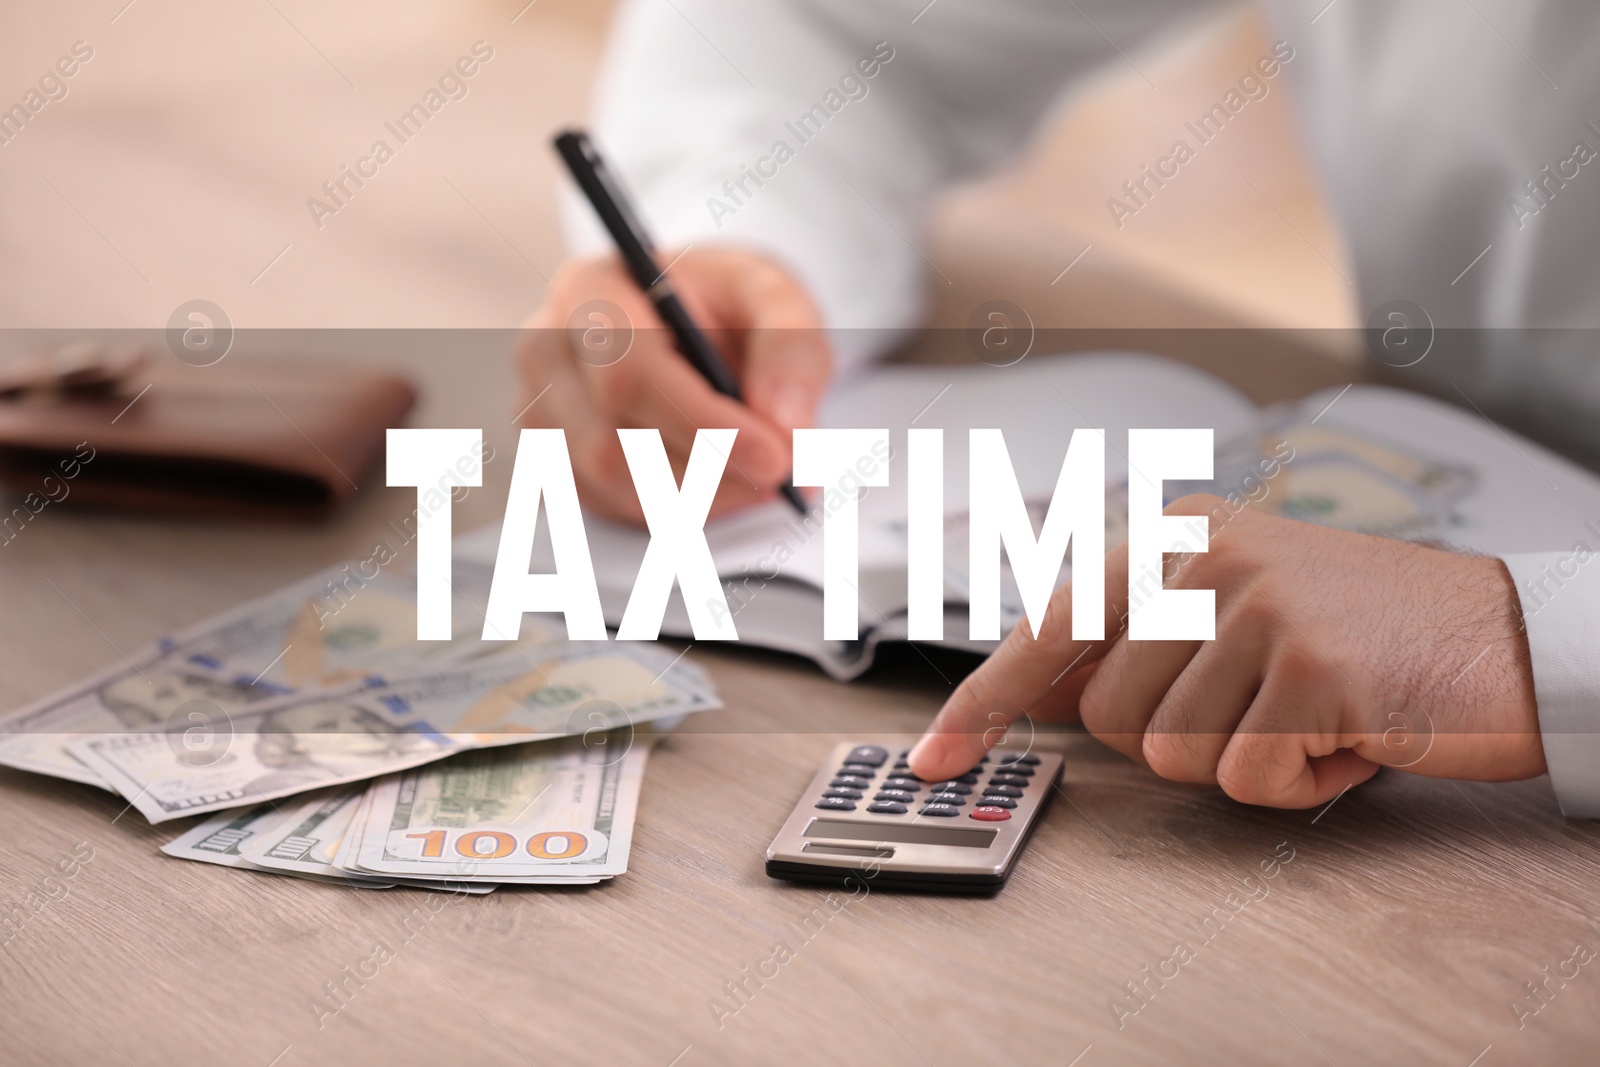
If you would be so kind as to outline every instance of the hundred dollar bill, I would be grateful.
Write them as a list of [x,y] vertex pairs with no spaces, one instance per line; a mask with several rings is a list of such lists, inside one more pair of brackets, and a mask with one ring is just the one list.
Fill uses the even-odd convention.
[[357,887],[388,887],[398,884],[434,889],[448,889],[476,895],[492,891],[493,886],[447,882],[426,882],[402,879],[383,879],[366,874],[342,870],[331,863],[349,827],[365,791],[363,786],[340,788],[325,796],[314,796],[300,804],[289,808],[283,821],[271,830],[259,834],[241,849],[241,855],[249,863],[264,869],[345,881]]
[[371,785],[363,785],[356,793],[348,810],[349,815],[344,832],[337,843],[330,843],[333,872],[351,877],[391,881],[399,885],[478,895],[492,892],[496,886],[492,883],[468,882],[457,879],[431,876],[399,877],[384,876],[362,871],[356,864],[354,858],[360,847],[362,826],[371,795]]
[[134,729],[167,728],[173,724],[189,730],[225,712],[274,697],[269,690],[234,685],[176,664],[158,664],[157,658],[147,657],[145,666],[124,665],[101,672],[86,682],[0,718],[0,764],[109,788],[104,778],[67,752],[67,744],[88,735],[105,734]]
[[313,795],[296,805],[283,805],[284,818],[270,830],[257,834],[241,851],[242,858],[256,866],[292,873],[301,873],[329,877],[345,876],[358,883],[365,882],[381,883],[379,879],[343,872],[333,866],[331,862],[365,789],[360,786],[338,788],[324,795]]
[[[349,683],[444,661],[452,655],[454,642],[419,642],[416,638],[415,578],[381,569],[376,560],[335,565],[188,628],[176,638],[162,642],[168,657],[182,660],[189,667],[235,683],[261,686],[283,694],[309,687],[336,688]],[[475,612],[466,594],[457,593],[452,610],[454,637],[476,636]],[[457,588],[475,588],[490,581],[488,568],[466,561],[454,570]],[[535,627],[536,633],[545,634],[550,628]]]
[[[170,856],[236,868],[276,873],[246,858],[241,852],[259,838],[278,829],[286,819],[284,812],[271,803],[246,808],[224,811],[200,823],[175,839],[161,846],[161,851]],[[314,881],[351,883],[351,879],[337,870],[324,874],[305,872],[290,872]],[[386,888],[395,883],[368,878],[360,883],[369,888]]]
[[349,810],[350,817],[343,835],[331,853],[333,872],[351,877],[390,881],[398,885],[477,895],[489,893],[495,889],[495,884],[486,882],[469,882],[453,878],[426,876],[400,877],[385,876],[363,871],[356,865],[354,857],[359,852],[362,827],[371,796],[371,789],[369,785],[360,790]]
[[1399,538],[1441,537],[1464,521],[1458,506],[1475,492],[1481,478],[1475,468],[1458,462],[1427,459],[1372,438],[1360,437],[1332,427],[1290,422],[1277,425],[1261,442],[1263,455],[1274,448],[1274,436],[1292,450],[1292,460],[1283,464],[1274,491],[1261,500],[1264,509],[1293,518],[1354,531]]
[[364,785],[361,789],[351,813],[350,821],[331,855],[331,864],[338,869],[362,874],[355,864],[355,857],[358,852],[365,821],[365,815],[374,786],[383,779],[378,779]]
[[[0,764],[107,787],[105,780],[66,752],[67,743],[84,735],[178,726],[187,730],[208,717],[310,687],[329,688],[392,674],[415,673],[430,660],[466,656],[468,648],[452,648],[457,642],[416,642],[414,586],[399,577],[347,565],[331,568],[163,638],[79,684],[0,717]],[[519,647],[535,648],[565,639],[550,623],[526,619]],[[468,590],[489,580],[484,566],[463,560],[457,572],[458,584]],[[469,623],[475,612],[464,593],[453,614],[463,635],[477,633]]]
[[610,878],[625,872],[648,745],[644,739],[616,732],[597,745],[576,738],[470,753],[373,783],[363,808],[359,843],[343,865],[367,872],[413,877],[422,875],[519,884]]
[[469,749],[595,732],[602,727],[626,726],[717,706],[709,695],[677,686],[669,677],[655,677],[623,646],[603,646],[598,650],[533,662],[516,655],[388,684],[285,698],[231,712],[203,748],[191,748],[183,729],[79,738],[68,743],[67,750],[124,795],[153,823],[254,803],[406,769]]

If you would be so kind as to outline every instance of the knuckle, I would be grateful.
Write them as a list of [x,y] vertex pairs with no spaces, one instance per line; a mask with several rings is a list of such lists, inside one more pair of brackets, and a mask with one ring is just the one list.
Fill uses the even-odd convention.
[[1087,730],[1097,736],[1110,732],[1114,722],[1115,708],[1115,697],[1104,677],[1109,673],[1101,669],[1087,684],[1079,700],[1080,719]]
[[1176,708],[1170,700],[1165,700],[1159,707],[1143,738],[1143,752],[1147,763],[1157,775],[1170,780],[1189,783],[1208,784],[1216,780],[1215,766],[1216,758],[1206,739],[1196,734],[1192,715]]
[[1270,805],[1274,795],[1265,777],[1250,756],[1240,755],[1225,759],[1218,766],[1217,783],[1226,795],[1240,803],[1261,806]]
[[1174,781],[1189,781],[1192,776],[1193,759],[1191,753],[1182,739],[1169,732],[1159,732],[1152,728],[1145,733],[1142,743],[1142,750],[1146,763],[1157,776]]
[[1296,633],[1283,642],[1273,658],[1270,669],[1279,688],[1291,692],[1304,692],[1315,689],[1330,681],[1331,668],[1321,655]]
[[1218,785],[1227,796],[1240,803],[1249,805],[1262,806],[1267,803],[1264,792],[1252,781],[1235,774],[1225,775],[1218,773]]

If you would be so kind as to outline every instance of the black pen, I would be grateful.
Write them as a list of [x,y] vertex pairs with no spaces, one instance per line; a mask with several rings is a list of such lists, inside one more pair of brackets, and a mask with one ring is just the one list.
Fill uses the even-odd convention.
[[[555,137],[554,144],[579,187],[597,213],[615,243],[628,270],[672,332],[680,352],[719,394],[743,402],[736,378],[711,342],[691,317],[655,259],[653,244],[622,192],[611,177],[602,159],[584,131],[572,130]],[[778,490],[802,517],[810,513],[808,507],[789,477]]]

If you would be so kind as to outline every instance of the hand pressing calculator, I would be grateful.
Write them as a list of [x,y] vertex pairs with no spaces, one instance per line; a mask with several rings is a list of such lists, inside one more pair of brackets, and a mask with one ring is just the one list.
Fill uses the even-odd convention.
[[875,744],[846,742],[836,747],[766,852],[766,871],[771,877],[789,880],[838,883],[854,878],[871,887],[966,893],[994,893],[1005,883],[1035,822],[1049,800],[1064,759],[1059,753],[992,753],[981,758],[969,772],[947,781],[927,783],[911,774],[907,758],[910,750]]

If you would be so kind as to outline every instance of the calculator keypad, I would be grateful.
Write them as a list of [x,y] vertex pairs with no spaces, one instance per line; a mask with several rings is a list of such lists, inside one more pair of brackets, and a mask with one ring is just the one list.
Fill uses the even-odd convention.
[[889,754],[887,750],[881,747],[868,745],[855,747],[847,756],[844,762],[849,763],[858,763],[875,768],[880,766],[887,761]]
[[[865,812],[891,818],[909,815],[916,805],[914,818],[954,818],[964,815],[981,822],[1006,822],[1036,775],[1040,757],[1031,753],[982,756],[968,772],[945,781],[929,783],[915,777],[908,763],[909,749],[902,750],[891,764],[889,750],[868,744],[849,750],[815,807],[825,810],[854,811],[862,798],[875,789]],[[973,795],[986,774],[980,796]]]

